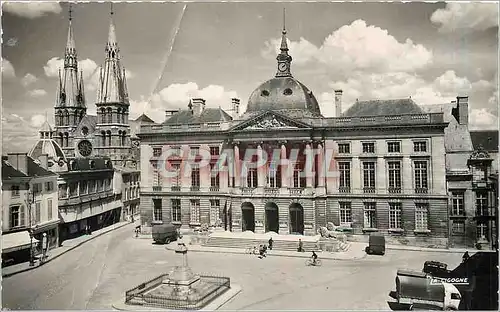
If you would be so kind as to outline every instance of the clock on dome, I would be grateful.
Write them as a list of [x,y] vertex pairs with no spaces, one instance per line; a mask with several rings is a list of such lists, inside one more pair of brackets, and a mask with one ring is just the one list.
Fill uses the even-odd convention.
[[87,140],[83,140],[78,143],[78,150],[80,154],[84,157],[87,157],[91,155],[92,151],[92,145],[90,141]]

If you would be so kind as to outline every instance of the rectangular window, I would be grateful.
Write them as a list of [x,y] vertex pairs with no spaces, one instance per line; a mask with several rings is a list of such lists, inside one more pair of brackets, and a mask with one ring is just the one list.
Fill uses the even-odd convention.
[[78,196],[78,183],[70,183],[69,185],[69,189],[70,197],[74,197]]
[[488,204],[487,193],[485,192],[476,192],[476,216],[488,216]]
[[338,146],[339,154],[349,154],[350,152],[350,144],[348,143],[339,143]]
[[198,156],[199,154],[199,147],[190,147],[190,155],[193,156]]
[[60,184],[59,187],[59,198],[64,199],[62,198],[66,198],[68,197],[67,184]]
[[42,191],[42,184],[40,183],[37,183],[33,184],[33,191],[35,195],[36,197],[36,195],[40,195]]
[[452,196],[451,215],[454,216],[465,216],[464,199],[464,192],[460,192],[456,191],[452,192]]
[[371,162],[366,161],[368,162],[363,162],[363,182],[364,192],[367,193],[374,193],[375,189],[375,162],[369,161]]
[[400,142],[388,142],[387,145],[388,149],[388,153],[400,153],[401,151],[401,147]]
[[371,142],[364,142],[366,143],[362,143],[362,152],[366,154],[367,153],[375,153],[375,143]]
[[52,199],[47,199],[47,213],[49,222],[51,219],[52,221],[53,216],[52,205]]
[[172,213],[172,221],[175,222],[181,222],[181,200],[179,199],[171,199]]
[[198,164],[194,164],[193,166],[192,164],[191,177],[191,186],[194,187],[200,187],[200,171],[199,166]]
[[18,227],[24,225],[23,219],[24,221],[24,215],[22,214],[21,207],[19,206],[13,206],[11,207],[10,208],[10,227],[13,228]]
[[161,221],[163,220],[162,215],[162,200],[160,199],[153,199],[153,220],[156,221]]
[[415,161],[414,166],[415,164],[415,192],[418,193],[427,193],[427,188],[429,187],[427,179],[428,175],[427,166],[427,161]]
[[107,190],[112,190],[113,184],[112,182],[114,181],[112,179],[108,179],[108,186]]
[[41,202],[36,202],[35,207],[35,223],[39,223],[41,220]]
[[390,203],[389,206],[389,228],[392,229],[401,229],[401,212],[402,208],[400,203]]
[[476,229],[476,236],[478,240],[490,241],[489,240],[489,231],[487,223],[483,222],[481,222],[477,224]]
[[258,175],[257,168],[248,168],[247,171],[247,179],[246,184],[248,188],[256,188],[258,185]]
[[267,178],[267,187],[274,188],[280,188],[281,186],[281,166],[276,164],[275,162],[271,162],[269,165],[268,169]]
[[91,194],[96,192],[96,184],[95,180],[89,180],[89,193]]
[[12,193],[12,197],[18,197],[20,194],[20,189],[19,185],[13,185],[11,188]]
[[296,188],[301,188],[306,187],[306,178],[301,176],[304,168],[304,164],[301,162],[299,162],[295,164],[293,174],[293,187]]
[[175,187],[179,187],[181,179],[179,178],[181,177],[180,172],[180,163],[171,163],[172,172],[173,176],[172,175],[171,185]]
[[425,141],[416,141],[414,142],[413,143],[413,148],[414,152],[427,152],[427,142]]
[[364,205],[364,228],[377,228],[376,221],[376,203],[374,202],[365,202]]
[[340,162],[338,163],[340,176],[339,182],[340,192],[350,192],[350,163],[348,162]]
[[190,223],[193,224],[199,224],[200,222],[200,200],[198,199],[194,199],[190,200]]
[[464,235],[465,233],[465,221],[463,220],[452,220],[452,235]]
[[162,148],[153,148],[153,156],[156,157],[160,157],[162,154]]
[[98,192],[102,192],[104,190],[103,186],[104,187],[103,181],[101,180],[97,180],[97,184]]
[[53,185],[54,185],[52,181],[44,183],[47,185],[45,187],[47,192],[49,192],[53,191],[54,187]]
[[84,195],[87,194],[87,181],[80,181],[80,195]]
[[219,154],[219,147],[217,146],[211,146],[210,149],[210,155],[213,156],[218,156]]
[[419,203],[421,204],[416,204],[415,217],[415,230],[419,230],[422,231],[428,230],[428,204]]
[[210,224],[212,225],[216,225],[219,219],[220,205],[220,200],[218,199],[211,199],[210,202]]
[[389,161],[388,164],[389,186],[389,192],[391,192],[395,193],[400,192],[401,188],[401,163],[398,161]]
[[352,216],[351,203],[349,202],[341,202],[339,203],[340,207],[340,224],[343,225],[351,226],[352,220]]
[[220,177],[217,164],[212,164],[214,163],[210,164],[211,174],[211,187],[219,188],[220,186]]

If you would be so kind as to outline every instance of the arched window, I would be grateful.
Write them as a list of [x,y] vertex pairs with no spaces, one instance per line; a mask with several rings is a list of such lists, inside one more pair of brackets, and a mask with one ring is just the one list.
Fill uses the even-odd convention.
[[64,147],[68,147],[69,145],[69,135],[66,131],[64,134]]
[[117,111],[117,123],[121,123],[122,117],[122,113],[120,108],[118,108]]
[[62,126],[63,124],[63,115],[62,111],[58,111],[57,113],[56,122],[57,126]]
[[83,111],[80,113],[80,117],[79,121],[81,121],[82,120],[84,116],[84,112]]
[[121,144],[122,146],[126,146],[126,135],[127,135],[126,131],[123,131],[121,138]]
[[107,144],[108,146],[112,146],[111,139],[111,131],[109,130],[106,132],[107,136],[107,142],[108,140]]
[[122,115],[123,119],[123,124],[127,124],[128,122],[127,123],[128,118],[127,115],[128,113],[126,109],[123,109]]
[[64,124],[62,125],[66,126],[69,125],[69,112],[66,110],[65,109],[64,116]]
[[61,147],[64,147],[63,142],[64,144],[64,138],[63,133],[59,133],[59,135],[58,142]]
[[120,146],[121,144],[122,131],[120,131],[122,130],[118,131],[118,137],[119,139],[118,142]]
[[107,110],[107,123],[112,123],[112,110],[113,109],[109,108]]
[[103,131],[101,131],[101,146],[106,146],[106,133]]
[[106,113],[105,108],[101,108],[100,121],[100,123],[105,123],[106,119]]

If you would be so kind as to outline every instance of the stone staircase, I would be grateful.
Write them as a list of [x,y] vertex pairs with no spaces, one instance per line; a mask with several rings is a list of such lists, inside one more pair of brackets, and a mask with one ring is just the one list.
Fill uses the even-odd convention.
[[[207,241],[203,246],[207,247],[232,248],[236,248],[245,249],[251,247],[256,246],[257,248],[262,244],[268,245],[268,240],[262,239],[249,238],[235,237],[210,237]],[[273,239],[273,250],[290,251],[297,251],[299,241]],[[314,250],[318,250],[318,242],[303,240],[303,249],[307,252]]]

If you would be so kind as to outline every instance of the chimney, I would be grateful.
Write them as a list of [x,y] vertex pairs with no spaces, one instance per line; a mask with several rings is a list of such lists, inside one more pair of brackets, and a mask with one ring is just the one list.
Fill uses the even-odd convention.
[[28,158],[27,153],[9,153],[8,156],[8,162],[16,169],[26,174],[27,175],[29,175],[28,170]]
[[192,99],[192,107],[193,115],[197,117],[199,117],[203,112],[205,108],[205,100],[201,98],[196,98]]
[[45,169],[48,170],[48,154],[43,154],[38,157],[39,163],[40,166]]
[[457,105],[455,109],[451,111],[453,112],[452,113],[455,118],[460,125],[467,125],[468,123],[468,96],[458,96],[456,101]]
[[231,101],[232,101],[232,105],[233,119],[237,119],[239,116],[240,99],[236,98],[232,98]]
[[340,117],[342,113],[342,95],[343,91],[341,90],[335,90],[335,117]]

